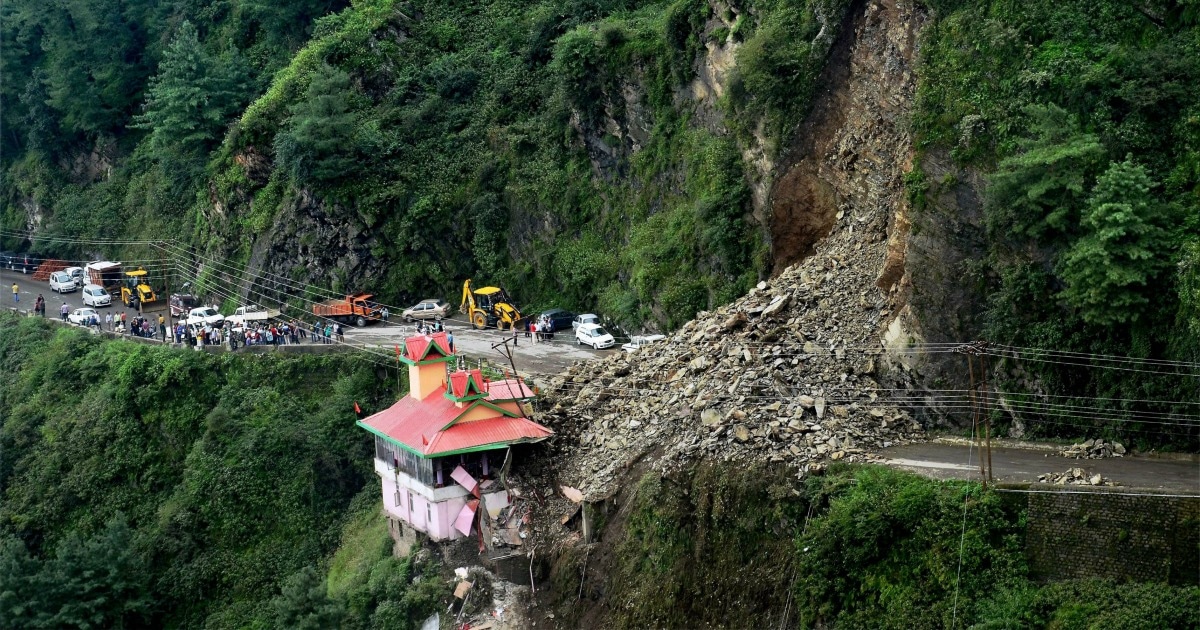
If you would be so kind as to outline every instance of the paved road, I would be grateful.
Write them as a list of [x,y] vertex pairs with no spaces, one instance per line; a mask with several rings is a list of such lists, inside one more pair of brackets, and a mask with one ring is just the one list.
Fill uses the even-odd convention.
[[[514,357],[517,369],[524,374],[559,374],[575,361],[594,359],[621,350],[617,347],[598,351],[576,343],[570,331],[557,334],[553,341],[534,344],[523,336],[519,337]],[[62,303],[66,302],[71,310],[84,306],[79,291],[60,295],[50,290],[48,281],[33,281],[32,276],[3,269],[0,273],[0,303],[5,307],[14,306],[10,287],[14,281],[18,284],[20,301],[16,306],[25,310],[31,310],[37,295],[41,294],[47,301],[47,317],[57,317]],[[446,328],[453,333],[457,349],[474,358],[485,358],[499,364],[508,362],[491,346],[503,339],[505,335],[496,330],[478,331],[473,329],[465,317],[459,316],[445,321]],[[389,352],[406,337],[415,333],[415,325],[389,321],[386,325],[374,324],[362,329],[348,327],[345,334],[346,342],[378,347]],[[97,309],[102,314],[110,310],[115,315],[126,310],[132,317],[135,313],[117,301],[114,306]],[[145,307],[143,313],[155,313],[166,310],[167,303],[165,299]]]
[[[575,361],[595,359],[616,352],[622,352],[619,347],[597,350],[577,344],[570,332],[559,332],[554,340],[535,344],[519,333],[513,359],[518,370],[524,374],[559,374]],[[493,346],[506,338],[511,340],[511,333],[498,331],[493,329],[481,331],[473,329],[466,318],[445,320],[444,324],[454,337],[456,349],[472,357],[487,358],[498,364],[506,364],[507,360]],[[345,335],[346,341],[378,346],[391,350],[407,336],[414,334],[414,325],[390,322],[385,325],[372,325],[362,329],[348,328]]]
[[[20,301],[14,305],[24,310],[32,310],[36,298],[40,293],[47,302],[46,317],[58,317],[61,304],[67,303],[70,309],[84,307],[80,290],[63,294],[56,293],[50,289],[48,281],[34,281],[31,274],[23,274],[9,270],[0,270],[0,303],[5,307],[12,307],[14,304],[11,287],[14,282],[18,285]],[[137,314],[135,310],[125,307],[120,301],[120,295],[115,295],[112,307],[101,307],[97,309],[102,316],[110,310],[115,316],[125,310],[130,316]],[[156,303],[145,305],[142,313],[155,313],[166,310],[167,302],[165,296]]]
[[[1080,467],[1092,474],[1098,473],[1125,487],[1190,493],[1200,495],[1200,456],[1175,455],[1161,456],[1142,455],[1092,460],[1078,460],[1065,458],[1049,447],[1029,448],[998,447],[993,445],[992,454],[993,476],[997,482],[1036,483],[1040,474],[1063,472],[1072,467]],[[975,449],[968,467],[968,445],[964,442],[938,441],[892,447],[879,452],[890,465],[937,479],[979,479],[979,452]],[[1038,484],[1050,488],[1059,488],[1048,484]]]

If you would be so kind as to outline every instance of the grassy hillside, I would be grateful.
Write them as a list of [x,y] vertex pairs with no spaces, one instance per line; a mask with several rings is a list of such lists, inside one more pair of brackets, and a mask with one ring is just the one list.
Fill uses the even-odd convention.
[[[284,615],[303,616],[325,606],[340,611],[350,594],[369,589],[361,572],[384,560],[387,533],[378,529],[346,538],[365,542],[349,544],[366,568],[341,568],[334,600],[325,602],[308,592],[323,585],[326,561],[342,540],[344,523],[378,522],[378,489],[370,468],[370,443],[354,425],[353,402],[371,410],[392,400],[391,378],[377,378],[373,365],[346,355],[286,358],[195,353],[119,341],[104,341],[81,330],[56,327],[41,321],[0,315],[0,524],[0,616],[17,627],[274,627]],[[402,600],[405,589],[388,582],[358,601],[350,610],[365,619],[391,597]]]

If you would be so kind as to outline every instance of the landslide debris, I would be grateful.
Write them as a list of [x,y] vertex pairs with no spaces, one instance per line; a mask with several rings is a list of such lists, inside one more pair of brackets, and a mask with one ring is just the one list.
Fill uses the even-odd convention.
[[877,379],[883,348],[880,339],[894,312],[898,293],[883,294],[874,284],[886,254],[886,212],[881,208],[873,212],[840,213],[832,235],[819,245],[817,253],[727,306],[700,315],[660,343],[629,353],[613,352],[605,360],[575,363],[565,374],[539,382],[543,392],[541,420],[559,434],[555,466],[560,482],[581,490],[589,499],[610,496],[628,468],[640,462],[667,471],[690,460],[702,458],[730,461],[763,460],[793,467],[801,475],[818,470],[829,461],[870,459],[873,449],[924,439],[923,429],[905,410],[898,408]]

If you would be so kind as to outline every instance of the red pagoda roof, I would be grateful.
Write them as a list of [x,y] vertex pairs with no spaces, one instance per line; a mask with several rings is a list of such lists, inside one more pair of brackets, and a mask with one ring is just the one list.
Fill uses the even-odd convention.
[[[424,335],[416,335],[405,339],[405,352],[402,359],[409,363],[418,363],[423,361],[448,357],[452,354],[449,350],[449,343],[446,332],[439,332],[428,336]],[[427,356],[431,354],[435,356]]]
[[507,379],[503,380],[488,382],[487,387],[488,395],[487,400],[496,401],[506,401],[533,398],[534,392],[519,379]]
[[[359,426],[399,444],[422,457],[431,457],[500,447],[516,443],[541,441],[554,433],[547,428],[523,417],[514,417],[511,413],[484,400],[479,400],[460,408],[455,401],[445,396],[446,388],[442,386],[432,392],[422,401],[407,395],[389,408],[358,422]],[[458,418],[479,405],[483,405],[495,411],[495,417],[459,422]]]
[[454,372],[449,375],[449,382],[452,396],[457,399],[461,400],[472,395],[472,390],[474,390],[474,394],[483,397],[488,393],[487,383],[479,369],[469,370],[470,371],[462,370]]

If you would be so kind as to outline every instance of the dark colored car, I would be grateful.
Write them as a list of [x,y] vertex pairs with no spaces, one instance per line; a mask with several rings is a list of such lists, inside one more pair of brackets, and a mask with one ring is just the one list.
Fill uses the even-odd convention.
[[572,328],[572,323],[576,315],[575,313],[564,309],[555,308],[544,311],[538,317],[539,322],[544,317],[548,317],[552,325],[552,331],[561,331],[565,330],[570,331]]
[[178,317],[189,312],[193,308],[200,306],[199,298],[189,294],[172,294],[169,300],[171,316]]

